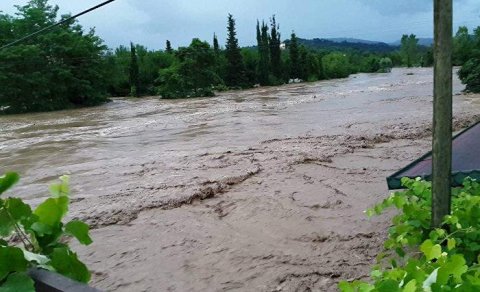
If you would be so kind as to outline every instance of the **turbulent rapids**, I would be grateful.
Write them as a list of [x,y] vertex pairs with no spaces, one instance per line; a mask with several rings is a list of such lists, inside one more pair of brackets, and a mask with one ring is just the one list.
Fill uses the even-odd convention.
[[[118,99],[100,107],[58,112],[0,117],[0,171],[19,170],[23,179],[16,193],[33,204],[45,196],[45,185],[62,174],[71,174],[73,193],[72,216],[85,220],[93,226],[94,244],[87,249],[75,247],[94,273],[93,285],[99,288],[114,291],[224,291],[229,290],[258,291],[303,291],[302,287],[313,287],[320,291],[334,291],[338,279],[359,279],[366,276],[382,242],[388,221],[384,219],[367,220],[362,211],[387,195],[385,177],[429,149],[432,108],[432,69],[395,69],[389,74],[357,74],[347,79],[220,93],[215,98],[168,101],[155,98],[139,99]],[[477,95],[462,95],[463,86],[455,79],[454,113],[456,130],[463,128],[480,118],[480,103]]]

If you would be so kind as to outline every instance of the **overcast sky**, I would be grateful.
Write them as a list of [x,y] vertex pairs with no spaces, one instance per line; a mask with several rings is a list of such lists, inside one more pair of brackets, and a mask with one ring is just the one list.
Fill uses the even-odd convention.
[[[288,38],[293,29],[301,38],[315,38],[348,37],[379,41],[393,42],[399,39],[403,33],[413,33],[420,37],[433,37],[433,0],[201,0],[115,0],[117,1],[79,18],[80,23],[86,28],[95,27],[98,35],[102,37],[108,46],[113,47],[133,41],[153,49],[164,49],[165,40],[169,39],[174,47],[188,45],[194,36],[211,42],[213,33],[216,32],[222,45],[226,36],[226,22],[228,13],[233,14],[237,22],[238,37],[241,45],[253,45],[256,41],[255,27],[257,18],[268,20],[271,15],[276,14],[282,35],[282,39]],[[480,0],[454,0],[455,31],[459,25],[466,25],[470,28],[480,26]],[[50,3],[59,5],[61,13],[76,13],[100,3],[105,0],[51,0]],[[27,0],[1,0],[0,9],[7,13],[14,13],[13,4],[25,4]]]

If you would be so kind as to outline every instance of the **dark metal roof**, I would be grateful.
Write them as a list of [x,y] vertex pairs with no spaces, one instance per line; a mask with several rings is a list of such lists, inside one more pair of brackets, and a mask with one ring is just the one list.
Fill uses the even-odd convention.
[[[469,177],[480,180],[480,122],[479,122],[460,133],[453,138],[452,145],[452,186],[460,186],[465,178]],[[412,178],[420,177],[426,180],[431,180],[432,168],[432,152],[429,152],[402,169],[387,178],[387,183],[390,190],[403,188],[401,184],[401,178],[405,177]]]

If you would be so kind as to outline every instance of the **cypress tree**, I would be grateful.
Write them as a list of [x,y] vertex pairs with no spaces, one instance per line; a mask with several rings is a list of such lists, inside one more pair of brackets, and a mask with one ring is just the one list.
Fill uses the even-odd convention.
[[173,48],[172,50],[171,44],[169,40],[167,40],[166,43],[166,52],[170,54],[173,53]]
[[259,23],[257,19],[257,42],[259,55],[258,72],[258,80],[261,85],[269,85],[269,42],[268,27],[263,21],[261,28]]
[[218,40],[216,35],[214,32],[213,41],[213,46],[215,54],[218,55],[220,50]]
[[273,74],[276,78],[281,78],[282,73],[281,54],[281,36],[279,32],[279,26],[276,22],[276,18],[274,14],[271,19],[271,24],[270,43],[270,58],[271,70]]
[[134,97],[138,97],[138,91],[140,87],[139,80],[139,69],[136,51],[136,49],[133,43],[131,43],[131,51],[130,49],[131,57],[129,71],[130,91],[130,95]]
[[227,28],[228,32],[226,47],[225,52],[227,60],[226,76],[225,80],[227,85],[233,87],[241,87],[246,85],[245,67],[243,61],[243,60],[236,36],[235,20],[230,13],[228,16],[228,24]]
[[295,33],[293,32],[292,31],[289,47],[290,67],[290,78],[295,79],[295,78],[299,78],[301,73],[300,66],[300,58],[298,44],[298,40]]
[[299,48],[299,67],[298,65],[299,73],[299,78],[305,81],[309,79],[310,75],[309,66],[308,67],[309,58],[309,54],[306,48],[302,45]]

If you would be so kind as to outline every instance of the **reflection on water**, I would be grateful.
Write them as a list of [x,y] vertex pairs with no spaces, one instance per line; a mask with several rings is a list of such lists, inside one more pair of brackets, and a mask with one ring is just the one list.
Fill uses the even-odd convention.
[[[49,113],[30,114],[0,117],[0,172],[11,170],[19,171],[24,178],[18,191],[22,197],[32,198],[44,195],[45,182],[65,173],[72,173],[75,190],[82,196],[101,195],[101,190],[108,188],[110,192],[124,183],[120,174],[131,166],[156,157],[170,167],[174,167],[180,157],[187,157],[194,154],[247,147],[267,139],[294,136],[344,133],[350,131],[345,125],[356,123],[375,123],[375,119],[383,119],[400,114],[405,110],[388,101],[400,99],[430,96],[432,91],[432,69],[414,69],[415,75],[407,76],[405,69],[398,69],[389,74],[358,74],[347,79],[255,89],[220,93],[217,97],[186,100],[160,100],[156,98],[132,99],[116,99],[112,102],[99,107]],[[410,114],[428,113],[430,108],[409,109]],[[463,88],[456,79],[454,91],[458,92]]]

